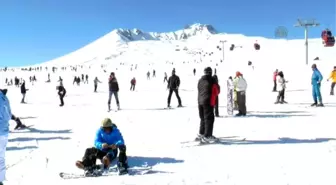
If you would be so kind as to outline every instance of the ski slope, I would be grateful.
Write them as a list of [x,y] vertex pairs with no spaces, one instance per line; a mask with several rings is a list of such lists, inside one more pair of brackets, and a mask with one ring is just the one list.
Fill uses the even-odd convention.
[[[256,39],[238,35],[215,35],[208,39],[194,38],[187,41],[137,41],[128,43],[123,54],[109,61],[98,61],[84,64],[80,61],[63,59],[40,65],[49,67],[55,64],[68,66],[80,64],[85,66],[76,73],[69,70],[51,73],[51,83],[45,83],[48,72],[24,72],[20,71],[1,73],[1,84],[8,77],[18,76],[26,79],[28,91],[26,97],[27,104],[20,104],[21,96],[19,88],[9,87],[8,94],[14,114],[22,119],[23,124],[34,126],[29,130],[15,131],[10,132],[6,156],[7,170],[7,178],[6,185],[53,184],[62,185],[79,184],[83,185],[96,184],[155,185],[201,185],[205,184],[236,185],[334,185],[336,181],[335,177],[336,165],[335,116],[336,98],[329,95],[330,82],[325,82],[334,65],[335,49],[322,47],[317,39],[311,41],[311,58],[320,57],[321,61],[314,61],[320,69],[324,77],[321,89],[325,108],[311,108],[312,99],[310,81],[312,60],[307,67],[304,63],[304,42],[300,40],[286,41],[257,38],[261,46],[261,51],[255,51],[252,46]],[[75,161],[81,159],[86,148],[92,146],[96,130],[99,128],[101,120],[108,116],[120,129],[126,142],[128,159],[131,166],[141,166],[146,164],[154,168],[149,174],[143,175],[105,177],[64,180],[58,177],[59,172],[81,172],[75,166]],[[180,142],[193,140],[198,132],[199,122],[197,106],[197,83],[202,74],[205,66],[216,67],[222,91],[219,97],[220,113],[223,117],[215,119],[214,133],[215,137],[246,138],[246,142],[187,147]],[[226,79],[237,71],[241,71],[248,82],[247,99],[248,116],[243,118],[226,117]],[[211,62],[212,58],[204,58],[201,63],[196,56],[175,52],[176,44],[195,48],[199,47],[206,51],[216,51],[216,44],[224,37],[235,40],[236,45],[245,45],[242,49],[226,53],[224,62]],[[168,90],[163,82],[164,72],[170,74],[173,66],[181,79],[180,94],[184,107],[171,110],[162,110],[167,104]],[[285,99],[290,103],[282,106],[273,104],[278,93],[272,93],[272,73],[277,68],[284,71],[285,78],[289,81]],[[116,74],[120,88],[119,94],[121,111],[107,113],[107,100],[108,96],[107,77],[113,70]],[[59,101],[55,87],[59,76],[62,76],[67,93],[64,107],[59,107]],[[73,76],[89,73],[89,84],[72,85]],[[102,82],[98,87],[98,93],[93,93],[93,80],[96,75]],[[130,92],[130,79],[137,77],[136,92]],[[146,79],[146,72],[155,69],[157,77],[150,80]],[[28,82],[28,77],[35,74],[38,82],[33,85]],[[171,106],[176,107],[178,102],[173,94]],[[253,62],[255,69],[246,66],[249,59]],[[213,58],[217,60],[223,55],[217,51]],[[138,69],[130,71],[131,64],[138,64]],[[99,66],[104,63],[108,64],[105,72]],[[193,67],[197,69],[196,77],[192,73]],[[112,98],[112,108],[116,107]],[[122,61],[126,65],[118,65]],[[11,124],[12,131],[15,123]]]

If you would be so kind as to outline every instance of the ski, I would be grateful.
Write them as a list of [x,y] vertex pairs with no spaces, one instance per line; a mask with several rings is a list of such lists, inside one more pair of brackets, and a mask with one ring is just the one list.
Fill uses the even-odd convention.
[[188,141],[181,143],[183,144],[182,148],[186,148],[190,147],[199,146],[215,144],[232,144],[244,142],[248,142],[246,140],[246,138],[217,138],[217,140],[209,142],[205,141],[203,139],[199,141]]
[[87,178],[92,177],[90,178],[96,177],[109,176],[113,176],[132,175],[144,175],[150,172],[152,168],[153,167],[148,166],[140,167],[137,166],[128,168],[128,173],[120,175],[119,174],[118,168],[115,166],[113,167],[111,167],[108,171],[104,172],[103,170],[98,170],[93,174],[87,175],[83,173],[82,174],[78,173],[72,173],[64,172],[60,172],[59,175],[62,179],[74,179],[83,178]]

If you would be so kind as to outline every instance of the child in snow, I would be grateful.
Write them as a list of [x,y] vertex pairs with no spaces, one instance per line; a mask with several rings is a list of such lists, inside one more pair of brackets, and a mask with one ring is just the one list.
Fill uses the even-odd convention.
[[[110,118],[105,118],[102,122],[101,126],[97,131],[94,143],[94,147],[86,149],[84,156],[82,161],[77,161],[76,164],[77,167],[86,171],[86,175],[94,175],[96,168],[97,170],[96,159],[101,160],[105,170],[109,170],[108,169],[112,161],[118,157],[118,161],[117,165],[119,170],[119,174],[122,175],[128,173],[128,166],[126,152],[126,146],[122,135],[116,125],[112,122]],[[119,157],[118,154],[118,149],[119,151]]]
[[279,73],[278,71],[277,78],[277,86],[278,94],[277,99],[275,103],[276,104],[281,103],[279,104],[288,103],[284,100],[285,96],[285,92],[286,86],[287,81],[285,80],[284,75],[282,71],[280,71]]

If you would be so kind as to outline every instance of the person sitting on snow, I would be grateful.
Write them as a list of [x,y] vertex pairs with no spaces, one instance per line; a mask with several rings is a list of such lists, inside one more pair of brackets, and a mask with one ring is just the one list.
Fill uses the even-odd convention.
[[[77,167],[86,171],[86,175],[93,175],[98,166],[96,164],[96,159],[100,159],[104,167],[104,170],[108,170],[109,167],[112,161],[118,156],[118,161],[117,165],[120,175],[127,174],[128,172],[128,166],[126,152],[126,146],[122,135],[116,125],[112,122],[110,118],[105,118],[102,122],[101,126],[97,131],[94,143],[94,147],[86,149],[84,156],[82,161],[77,161],[76,164]],[[119,157],[118,154],[118,149],[119,151]]]

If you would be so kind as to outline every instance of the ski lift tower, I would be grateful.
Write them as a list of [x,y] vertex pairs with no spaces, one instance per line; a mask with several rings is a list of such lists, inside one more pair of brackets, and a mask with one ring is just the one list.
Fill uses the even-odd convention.
[[222,52],[223,56],[222,60],[224,63],[224,53],[225,53],[224,49],[225,43],[228,41],[226,40],[220,40],[220,43],[222,43]]
[[303,27],[305,30],[305,45],[306,51],[305,53],[306,57],[305,55],[306,61],[306,65],[308,65],[308,59],[309,61],[308,56],[309,56],[308,53],[308,28],[311,27],[316,27],[320,25],[319,23],[318,23],[314,20],[310,21],[306,20],[302,20],[298,19],[297,22],[298,20],[297,24],[294,25],[294,27]]

